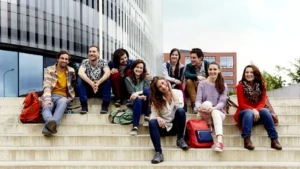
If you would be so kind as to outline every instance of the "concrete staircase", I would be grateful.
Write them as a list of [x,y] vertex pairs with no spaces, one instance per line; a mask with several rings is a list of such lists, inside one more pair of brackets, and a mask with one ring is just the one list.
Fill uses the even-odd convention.
[[[243,148],[243,141],[233,119],[233,114],[235,110],[231,109],[231,114],[226,116],[224,127],[224,152],[220,153],[215,152],[211,149],[191,149],[187,151],[183,151],[175,146],[176,137],[166,137],[162,139],[162,145],[165,161],[159,164],[151,164],[151,160],[154,154],[154,150],[148,133],[148,127],[140,125],[138,136],[129,136],[131,125],[115,125],[108,122],[108,115],[99,115],[101,102],[98,98],[89,100],[89,113],[85,115],[78,114],[80,109],[76,110],[74,114],[67,114],[63,117],[62,124],[58,127],[58,132],[55,136],[47,138],[41,134],[43,124],[25,124],[19,123],[19,115],[22,109],[22,103],[25,98],[0,98],[0,169],[6,169],[10,168],[17,169],[150,169],[154,168],[173,169],[192,169],[197,168],[202,169],[265,169],[300,168],[300,98],[270,98],[272,105],[279,116],[280,124],[276,127],[280,137],[279,140],[284,149],[281,151],[270,149],[270,141],[262,125],[254,127],[253,132],[252,140],[256,148],[254,151],[249,151]],[[188,119],[195,118],[195,115],[188,113],[187,115]],[[77,99],[74,104],[79,104]],[[110,110],[114,107],[110,105]]]

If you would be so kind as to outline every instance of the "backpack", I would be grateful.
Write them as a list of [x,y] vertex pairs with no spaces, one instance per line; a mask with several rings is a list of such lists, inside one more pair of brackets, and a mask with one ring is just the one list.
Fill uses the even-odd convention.
[[29,93],[28,93],[23,103],[23,109],[20,115],[20,121],[23,123],[37,123],[42,122],[41,118],[40,107],[40,102],[38,96],[39,95],[35,92],[31,92]]
[[208,126],[205,120],[201,120],[191,119],[192,120],[188,120],[186,125],[185,138],[187,144],[192,148],[209,148],[214,144],[212,136],[211,131]]
[[112,123],[119,124],[128,124],[132,123],[133,119],[133,113],[132,109],[128,108],[123,109],[119,108],[117,108],[113,110],[108,117],[110,122]]

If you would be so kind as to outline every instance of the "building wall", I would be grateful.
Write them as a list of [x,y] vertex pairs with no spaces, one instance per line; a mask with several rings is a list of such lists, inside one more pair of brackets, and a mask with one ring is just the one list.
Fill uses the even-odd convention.
[[[234,52],[224,52],[220,53],[214,52],[204,52],[204,60],[206,60],[210,62],[213,61],[220,63],[222,74],[224,78],[226,84],[227,84],[229,92],[230,91],[234,91],[234,89],[237,83],[237,77],[236,79],[237,74],[237,70],[236,53]],[[180,50],[181,52],[181,57],[180,62],[185,65],[189,63],[190,63],[190,54],[188,50]],[[170,54],[168,53],[164,53],[164,61],[168,61],[170,57]]]
[[[114,50],[121,47],[128,50],[132,59],[142,58],[146,61],[149,72],[153,75],[160,71],[161,67],[157,67],[163,53],[162,46],[162,0],[52,0],[0,0],[0,77],[2,77],[0,81],[0,96],[12,96],[19,96],[33,90],[39,91],[42,90],[43,73],[44,68],[56,62],[55,56],[58,51],[63,50],[67,50],[72,56],[72,66],[78,68],[82,59],[87,57],[89,45],[99,45],[99,25],[100,17],[102,20],[102,47],[100,47],[102,58],[110,60]],[[102,7],[102,14],[99,18],[99,7]]]

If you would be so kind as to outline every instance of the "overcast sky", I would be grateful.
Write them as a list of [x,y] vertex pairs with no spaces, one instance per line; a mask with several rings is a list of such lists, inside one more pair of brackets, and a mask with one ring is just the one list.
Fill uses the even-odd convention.
[[237,80],[241,79],[241,75],[244,67],[251,62],[254,62],[261,70],[265,70],[271,73],[275,73],[275,65],[290,66],[290,62],[300,56],[297,49],[300,49],[300,1],[298,0],[163,0],[164,8],[164,52],[169,52],[174,47],[189,50],[194,47],[199,47],[205,52],[237,52],[238,71]]

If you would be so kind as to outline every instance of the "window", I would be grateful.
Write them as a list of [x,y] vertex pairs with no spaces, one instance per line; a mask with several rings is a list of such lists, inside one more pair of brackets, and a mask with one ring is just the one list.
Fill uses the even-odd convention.
[[[43,89],[43,56],[23,53],[19,53],[19,95],[23,95],[29,93],[27,92],[36,91],[42,91]],[[34,66],[34,70],[33,72],[33,68]]]
[[204,59],[205,60],[209,62],[214,62],[215,60],[215,56],[205,56]]
[[0,79],[1,77],[0,84],[0,96],[3,97],[17,97],[18,95],[18,53],[16,52],[1,50],[0,51]]
[[233,76],[233,72],[222,72],[222,75],[225,76]]
[[225,83],[228,84],[233,84],[233,80],[225,80]]
[[221,68],[233,68],[233,56],[221,56],[220,58],[220,62]]

